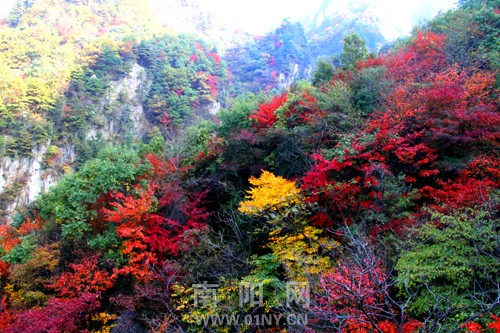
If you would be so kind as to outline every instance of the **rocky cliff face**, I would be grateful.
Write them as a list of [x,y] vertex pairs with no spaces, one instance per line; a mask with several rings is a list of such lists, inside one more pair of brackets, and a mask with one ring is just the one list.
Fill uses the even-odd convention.
[[[17,157],[7,156],[0,159],[0,222],[10,222],[14,211],[18,208],[33,201],[37,195],[45,191],[67,172],[71,172],[76,158],[75,147],[73,143],[59,144],[48,141],[44,144],[36,145],[32,150],[30,156]],[[102,125],[90,128],[87,133],[87,140],[103,140],[109,142],[115,141],[117,136],[129,135],[133,139],[139,139],[150,130],[151,125],[146,118],[142,104],[143,99],[149,89],[150,83],[145,69],[137,64],[133,64],[131,70],[127,76],[115,81],[111,81],[104,99],[96,102],[99,106],[100,111],[104,114],[107,106],[114,105],[115,107],[112,113],[103,117]]]
[[297,63],[291,63],[291,70],[287,73],[279,73],[278,80],[278,89],[288,89],[295,82],[302,80],[310,80],[312,75],[312,65],[309,65],[303,68]]
[[90,128],[87,133],[87,139],[103,139],[110,142],[114,141],[116,135],[129,135],[134,139],[140,139],[151,127],[144,113],[143,102],[144,98],[148,91],[151,83],[147,76],[145,68],[134,62],[128,75],[118,80],[109,82],[109,86],[103,100],[97,102],[99,111],[103,116],[102,125]]

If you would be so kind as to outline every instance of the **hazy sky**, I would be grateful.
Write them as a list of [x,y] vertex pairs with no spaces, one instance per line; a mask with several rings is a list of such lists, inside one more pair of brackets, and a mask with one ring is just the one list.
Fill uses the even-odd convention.
[[[277,26],[285,18],[297,19],[317,10],[323,0],[197,0],[204,6],[223,17],[230,25],[239,26],[252,33],[264,33]],[[446,10],[452,7],[458,0],[366,0],[371,3],[375,14],[380,18],[383,32],[387,37],[409,32],[412,27],[421,20],[433,17],[440,10]],[[0,0],[0,17],[5,17],[16,0]],[[345,6],[350,0],[335,0],[335,8]],[[178,0],[163,0],[167,1],[180,1]]]
[[[298,19],[314,12],[319,8],[323,0],[199,0],[206,6],[212,10],[221,13],[231,24],[241,26],[250,32],[261,33],[266,32],[279,25],[283,18]],[[441,10],[446,11],[454,6],[458,0],[367,0],[375,14],[381,19],[381,27],[385,35],[395,38],[394,34],[409,33],[413,25],[424,19],[433,18]],[[347,6],[350,0],[334,0],[335,8],[342,8]]]
[[8,12],[16,2],[16,0],[0,0],[0,18],[5,18]]

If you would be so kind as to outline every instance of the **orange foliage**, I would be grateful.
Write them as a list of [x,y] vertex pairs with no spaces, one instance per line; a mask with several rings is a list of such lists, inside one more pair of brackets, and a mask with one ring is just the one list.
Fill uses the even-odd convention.
[[16,230],[11,226],[7,224],[3,225],[0,225],[0,246],[6,251],[10,251],[16,244],[20,243],[20,239],[17,237],[19,236]]
[[24,221],[18,229],[18,232],[20,236],[24,236],[35,231],[40,229],[42,222],[40,217],[36,216],[33,222],[30,218],[29,220],[29,218]]
[[136,277],[140,281],[147,281],[152,279],[150,265],[156,264],[157,260],[153,254],[146,249],[144,230],[145,232],[144,219],[148,219],[148,213],[152,207],[153,199],[153,192],[150,188],[149,190],[140,192],[138,198],[134,198],[131,196],[126,196],[121,193],[115,195],[115,202],[110,204],[117,210],[111,210],[103,209],[107,214],[107,221],[112,222],[117,224],[116,232],[118,236],[123,239],[123,246],[122,253],[128,256],[129,261],[126,267],[114,271],[113,278],[120,274],[130,274]]
[[[208,215],[200,204],[204,194],[199,192],[188,197],[180,185],[180,177],[188,168],[180,167],[178,159],[163,160],[151,154],[146,157],[153,167],[152,172],[145,177],[151,181],[146,191],[137,187],[135,196],[116,193],[110,205],[114,210],[103,208],[107,221],[117,224],[116,232],[123,242],[122,252],[128,259],[128,264],[120,268],[115,268],[113,276],[115,277],[120,274],[131,275],[143,282],[151,281],[153,277],[153,268],[159,264],[160,259],[164,259],[168,256],[177,256],[180,251],[193,244],[194,240],[184,235],[186,231],[194,229],[204,229],[204,221]],[[159,211],[173,211],[174,219]]]

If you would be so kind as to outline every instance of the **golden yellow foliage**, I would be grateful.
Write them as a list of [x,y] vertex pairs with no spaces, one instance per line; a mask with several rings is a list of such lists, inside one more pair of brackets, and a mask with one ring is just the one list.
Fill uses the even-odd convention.
[[263,171],[259,178],[251,177],[249,181],[253,187],[248,191],[247,200],[240,203],[238,210],[241,212],[254,215],[268,209],[269,224],[275,229],[270,232],[270,241],[267,245],[286,270],[289,278],[299,281],[306,281],[312,276],[317,276],[321,273],[331,268],[332,263],[328,253],[339,249],[339,244],[327,237],[322,236],[323,231],[307,224],[307,206],[301,202],[300,191],[294,182],[275,175],[267,171]]
[[274,234],[279,232],[279,229],[271,233],[270,243],[268,245],[279,260],[286,269],[289,277],[297,281],[307,281],[310,276],[319,274],[326,271],[331,268],[331,259],[325,254],[339,248],[339,243],[326,237],[320,237],[322,231],[312,226],[306,226],[303,231],[295,235],[289,234],[282,236],[274,236]]
[[[229,316],[235,314],[240,310],[239,303],[239,284],[237,280],[227,280],[222,276],[216,289],[216,301],[205,304],[194,305],[194,290],[193,286],[188,286],[177,283],[173,285],[171,297],[177,305],[176,310],[184,323],[200,328],[200,325],[203,325],[203,318],[208,318],[211,316]],[[226,333],[231,332],[231,325],[227,326],[222,323],[211,329],[216,328],[216,332]],[[168,321],[163,325],[168,326]],[[213,326],[213,323],[209,324]],[[157,329],[156,331],[161,332]]]
[[105,312],[99,312],[101,313],[94,314],[92,317],[92,321],[96,323],[102,327],[98,330],[92,330],[91,333],[110,333],[112,328],[117,325],[112,323],[117,319],[117,315],[113,314],[109,314]]
[[290,181],[280,176],[276,176],[272,173],[264,170],[263,171],[259,178],[252,177],[248,180],[253,186],[247,193],[246,200],[240,203],[238,210],[243,213],[254,214],[266,209],[276,210],[279,207],[287,206],[293,203],[298,203],[300,191],[296,186],[295,181]]

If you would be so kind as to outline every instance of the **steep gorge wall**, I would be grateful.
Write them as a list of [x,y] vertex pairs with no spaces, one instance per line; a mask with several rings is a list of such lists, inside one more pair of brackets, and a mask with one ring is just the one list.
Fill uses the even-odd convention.
[[[30,156],[22,156],[18,157],[6,156],[0,159],[0,224],[12,222],[12,215],[16,209],[33,201],[37,195],[47,190],[50,186],[54,185],[61,176],[71,171],[76,160],[75,145],[72,143],[58,144],[50,141],[43,144],[35,145],[31,152]],[[96,102],[99,106],[100,112],[104,114],[106,109],[113,105],[113,111],[108,115],[103,116],[103,125],[90,127],[86,135],[88,140],[103,140],[110,143],[115,142],[117,136],[123,136],[124,129],[132,139],[139,140],[152,128],[144,113],[143,100],[150,86],[146,70],[138,64],[133,64],[128,75],[118,80],[109,82],[109,87],[106,92],[104,99]],[[127,122],[123,124],[124,114],[126,114]]]

